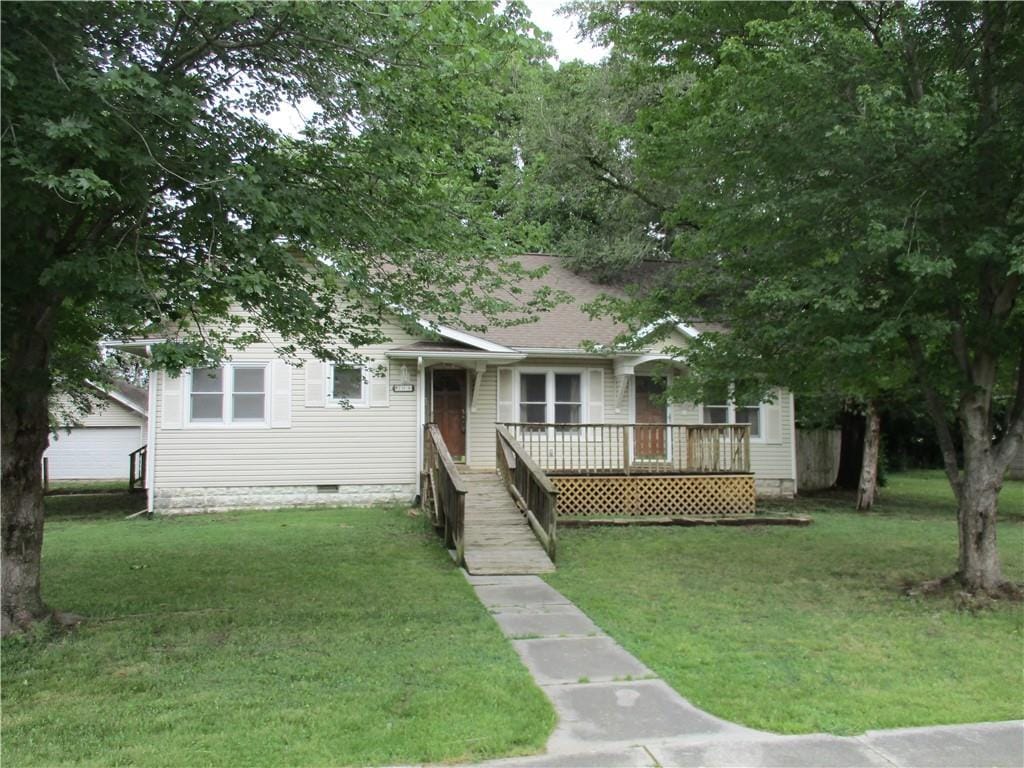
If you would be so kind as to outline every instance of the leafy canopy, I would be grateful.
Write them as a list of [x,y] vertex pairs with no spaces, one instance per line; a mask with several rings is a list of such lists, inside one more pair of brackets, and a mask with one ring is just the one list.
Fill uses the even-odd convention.
[[[672,242],[678,278],[628,309],[638,325],[671,313],[729,324],[728,333],[712,333],[684,352],[697,375],[685,382],[694,397],[708,380],[744,380],[755,391],[780,383],[802,391],[836,390],[863,396],[912,388],[944,419],[978,387],[1012,400],[1024,336],[1019,298],[1024,257],[1024,9],[1014,4],[761,4],[640,3],[579,6],[590,32],[613,44],[620,65],[629,68],[635,83],[661,83],[660,97],[628,125],[639,178],[649,178],[673,195],[663,226],[689,221],[693,228]],[[1002,412],[1019,417],[1020,398]],[[686,88],[668,87],[689,76]]]
[[[498,222],[487,214],[493,191],[480,183],[483,148],[501,132],[495,117],[502,95],[490,86],[536,64],[547,50],[521,4],[513,1],[497,14],[490,3],[14,3],[4,4],[2,70],[3,254],[4,375],[12,385],[77,387],[87,376],[100,376],[95,344],[103,337],[132,338],[161,325],[179,330],[179,344],[160,346],[155,363],[174,368],[223,355],[229,344],[247,344],[271,328],[285,337],[285,354],[300,345],[328,358],[380,338],[380,315],[397,307],[445,322],[469,307],[490,318],[531,309],[531,297],[493,298],[518,270],[493,261]],[[264,116],[284,102],[296,103],[310,98],[320,109],[296,138],[271,129]],[[50,347],[45,371],[11,363],[36,336]]]

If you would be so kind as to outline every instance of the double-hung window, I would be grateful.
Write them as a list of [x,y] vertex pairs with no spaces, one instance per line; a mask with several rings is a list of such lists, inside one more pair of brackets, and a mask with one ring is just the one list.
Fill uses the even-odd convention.
[[267,424],[267,387],[268,379],[266,363],[229,363],[220,367],[196,368],[191,371],[189,401],[189,422],[198,425],[236,424],[263,425]]
[[714,398],[716,404],[704,404],[703,409],[703,422],[709,424],[750,424],[750,437],[758,440],[762,435],[762,410],[760,405],[737,405],[729,398],[727,393],[723,392],[720,397]]
[[531,424],[556,424],[555,431],[567,431],[574,428],[566,425],[583,423],[583,373],[567,372],[544,371],[545,372],[521,372],[519,383],[519,417],[521,422]]
[[366,372],[364,368],[356,366],[333,365],[329,367],[328,382],[328,390],[330,401],[336,404],[346,404],[354,406],[363,406],[367,404],[368,400]]

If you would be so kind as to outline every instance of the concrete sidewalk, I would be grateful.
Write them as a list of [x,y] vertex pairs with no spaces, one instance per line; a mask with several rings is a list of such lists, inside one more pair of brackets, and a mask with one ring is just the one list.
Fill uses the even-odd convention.
[[536,576],[467,576],[480,600],[486,605],[538,683],[553,703],[560,720],[544,755],[493,761],[486,766],[760,766],[769,767],[912,766],[916,768],[974,768],[991,767],[1024,768],[1024,721],[878,731],[848,738],[828,735],[782,736],[747,728],[719,719],[693,706],[604,633],[571,602]]

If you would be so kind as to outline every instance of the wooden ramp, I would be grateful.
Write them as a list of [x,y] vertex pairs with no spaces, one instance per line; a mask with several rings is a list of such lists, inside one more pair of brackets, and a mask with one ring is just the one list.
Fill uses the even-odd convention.
[[533,532],[523,514],[519,511],[500,478],[494,472],[474,472],[461,469],[460,476],[466,486],[464,536],[464,557],[467,571],[471,574],[487,575],[506,574],[533,574],[553,572],[555,567]]

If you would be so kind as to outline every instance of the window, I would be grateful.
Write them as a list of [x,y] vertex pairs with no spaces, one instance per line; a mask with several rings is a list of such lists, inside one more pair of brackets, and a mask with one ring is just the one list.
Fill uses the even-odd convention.
[[544,423],[548,421],[547,414],[547,374],[525,374],[520,375],[520,421],[527,423]]
[[[524,372],[520,374],[519,387],[519,416],[521,422],[534,424],[555,423],[562,425],[582,423],[583,419],[583,377],[581,373],[548,372]],[[557,430],[564,431],[572,428],[561,426]]]
[[365,373],[362,367],[339,365],[330,366],[328,385],[328,392],[332,401],[339,404],[346,403],[353,405],[365,405],[367,401]]
[[749,424],[751,438],[759,438],[761,434],[761,409],[760,405],[748,406],[737,406],[731,403],[726,405],[703,405],[703,421],[707,424]]
[[267,363],[232,363],[216,368],[197,368],[192,370],[189,400],[190,410],[190,422],[196,424],[239,424],[243,423],[266,424]]
[[224,368],[199,368],[192,371],[191,408],[191,422],[223,422],[223,398]]
[[752,438],[757,438],[761,436],[760,418],[761,412],[760,406],[736,406],[734,410],[734,423],[741,424],[745,423],[750,425],[750,434]]
[[582,378],[580,374],[565,374],[555,373],[554,378],[554,387],[555,391],[554,420],[557,424],[577,424],[582,422]]
[[232,421],[261,421],[265,420],[266,388],[266,366],[233,366],[232,408],[231,406]]

